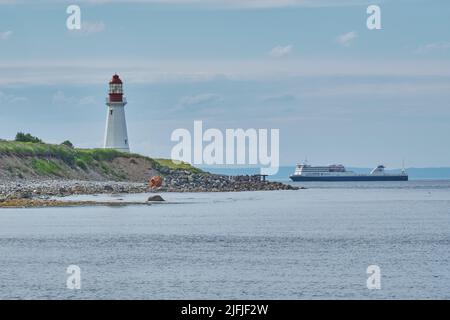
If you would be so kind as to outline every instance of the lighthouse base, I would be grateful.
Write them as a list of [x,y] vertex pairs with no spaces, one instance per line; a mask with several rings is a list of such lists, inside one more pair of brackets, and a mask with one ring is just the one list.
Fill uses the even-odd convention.
[[107,102],[108,108],[104,147],[106,149],[115,149],[119,151],[126,152],[130,152],[130,151],[127,133],[127,127],[125,117],[125,111],[124,107],[127,102]]

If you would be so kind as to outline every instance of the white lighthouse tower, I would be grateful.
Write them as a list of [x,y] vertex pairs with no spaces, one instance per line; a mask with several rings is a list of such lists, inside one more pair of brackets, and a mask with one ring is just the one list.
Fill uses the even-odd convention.
[[115,149],[124,152],[130,152],[125,115],[125,110],[126,100],[123,96],[123,83],[117,74],[115,74],[109,84],[109,96],[106,100],[106,104],[108,108],[106,127],[104,144],[104,148],[111,149]]

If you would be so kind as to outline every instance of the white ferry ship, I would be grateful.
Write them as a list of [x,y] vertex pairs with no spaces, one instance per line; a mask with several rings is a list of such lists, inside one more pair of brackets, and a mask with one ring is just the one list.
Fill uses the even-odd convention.
[[385,172],[385,168],[383,165],[379,165],[368,174],[359,174],[352,171],[347,171],[345,167],[341,164],[325,166],[312,166],[305,163],[297,165],[294,174],[290,176],[290,179],[294,181],[408,181],[408,175],[404,169],[400,174],[389,174]]

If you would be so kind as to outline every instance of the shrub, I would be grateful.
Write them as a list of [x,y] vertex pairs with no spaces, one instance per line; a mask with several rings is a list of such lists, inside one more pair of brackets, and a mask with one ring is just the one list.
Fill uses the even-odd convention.
[[68,147],[73,149],[74,147],[74,145],[68,140],[65,141],[60,144],[63,145],[64,145]]
[[33,136],[29,133],[18,132],[16,135],[15,140],[15,141],[22,142],[40,143],[42,143],[42,140],[37,137]]

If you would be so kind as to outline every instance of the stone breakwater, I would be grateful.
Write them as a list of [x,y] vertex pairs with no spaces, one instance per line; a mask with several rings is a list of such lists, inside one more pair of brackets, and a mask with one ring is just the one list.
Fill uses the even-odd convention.
[[169,175],[164,178],[164,182],[161,187],[154,189],[154,191],[161,192],[230,192],[247,191],[292,190],[297,190],[300,188],[278,182],[264,181],[263,182],[259,176],[233,176],[206,174],[193,174],[187,171],[174,171]]
[[162,186],[154,189],[149,188],[148,183],[120,182],[111,182],[65,180],[8,181],[6,182],[0,181],[0,202],[10,199],[21,199],[44,198],[55,196],[67,196],[77,194],[99,194],[130,193],[159,192],[221,192],[244,191],[277,190],[296,190],[300,188],[278,182],[260,181],[259,177],[249,176],[226,176],[210,174],[195,174],[188,171],[180,171],[179,170],[170,173],[164,177]]

